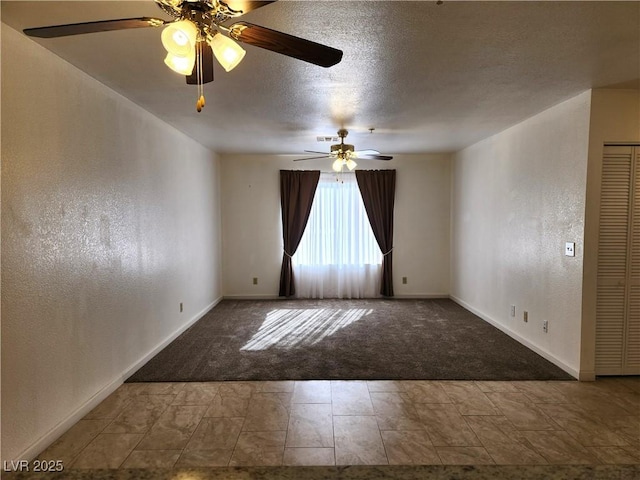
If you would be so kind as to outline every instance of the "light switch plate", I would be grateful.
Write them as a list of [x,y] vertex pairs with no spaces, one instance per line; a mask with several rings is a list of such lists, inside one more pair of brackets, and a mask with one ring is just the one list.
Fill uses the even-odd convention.
[[565,256],[575,257],[575,242],[566,242],[565,245]]

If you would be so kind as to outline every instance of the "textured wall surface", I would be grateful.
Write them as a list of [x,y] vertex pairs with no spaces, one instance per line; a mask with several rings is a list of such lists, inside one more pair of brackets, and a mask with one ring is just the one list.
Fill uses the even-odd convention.
[[[2,459],[13,459],[30,449],[106,387],[120,380],[133,365],[221,296],[220,261],[219,165],[216,155],[13,30],[2,25],[2,447]],[[179,313],[179,303],[184,302],[184,313]]]
[[[277,296],[282,256],[282,242],[279,182],[279,169],[317,169],[330,172],[330,160],[314,160],[293,163],[294,156],[221,155],[223,230],[223,272],[225,296],[270,297]],[[397,169],[394,234],[394,289],[396,296],[447,296],[449,291],[450,175],[450,158],[446,155],[398,155],[388,162],[361,161],[359,168],[372,169],[393,168]],[[258,285],[252,285],[252,277],[259,277]],[[403,276],[408,277],[408,283],[404,285],[400,282]]]
[[[579,369],[580,353],[584,219],[590,106],[590,92],[586,92],[455,154],[453,177],[452,214],[452,295],[466,306],[558,361],[576,375]],[[576,257],[564,256],[564,242],[576,242]],[[543,333],[542,320],[549,320],[549,333]],[[510,305],[516,305],[516,317],[510,317]],[[523,311],[528,311],[528,322],[523,322]]]

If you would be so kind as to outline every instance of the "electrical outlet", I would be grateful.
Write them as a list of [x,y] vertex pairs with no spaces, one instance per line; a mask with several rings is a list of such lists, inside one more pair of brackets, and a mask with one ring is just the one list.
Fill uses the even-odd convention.
[[402,277],[402,284],[407,284],[407,277],[405,276],[406,277]]
[[515,317],[516,315],[516,307],[515,305],[511,305],[510,310],[510,315],[511,317]]
[[258,277],[253,277],[253,285],[257,285],[258,283]]
[[183,310],[183,304],[184,303],[180,302],[179,306],[179,310],[182,314]]
[[543,332],[547,333],[548,331],[548,320],[544,320],[543,323]]
[[525,323],[528,322],[528,313],[529,312],[525,311],[523,313],[523,320]]

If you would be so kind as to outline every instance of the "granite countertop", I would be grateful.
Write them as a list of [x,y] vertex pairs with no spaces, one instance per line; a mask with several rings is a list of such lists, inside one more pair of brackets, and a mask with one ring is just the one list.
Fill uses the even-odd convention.
[[149,469],[88,470],[76,469],[58,473],[12,472],[1,475],[4,480],[35,480],[56,479],[83,480],[87,479],[104,480],[332,480],[377,480],[382,479],[405,480],[497,480],[506,479],[529,480],[640,480],[640,465],[600,465],[522,466],[498,466],[484,465],[482,466],[354,466],[332,467],[233,467],[153,470]]

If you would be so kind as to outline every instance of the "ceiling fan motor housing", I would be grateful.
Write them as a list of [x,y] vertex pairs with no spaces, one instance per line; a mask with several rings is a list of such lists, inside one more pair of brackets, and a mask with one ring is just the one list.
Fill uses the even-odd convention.
[[354,152],[352,151],[356,150],[354,149],[354,145],[341,143],[343,144],[339,144],[331,145],[331,153],[338,153],[341,151],[344,153],[348,151]]
[[234,10],[227,6],[227,4],[218,0],[155,0],[158,6],[166,13],[175,18],[179,18],[188,19],[196,24],[201,31],[206,30],[206,34],[215,31],[215,26],[231,18],[239,16],[244,12]]

